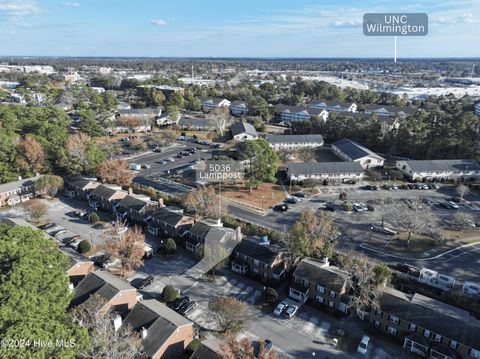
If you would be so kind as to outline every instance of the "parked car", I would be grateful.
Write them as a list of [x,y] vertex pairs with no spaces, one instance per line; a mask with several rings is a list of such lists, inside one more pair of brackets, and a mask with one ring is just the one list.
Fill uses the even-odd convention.
[[175,161],[174,158],[170,157],[166,159],[166,161],[173,162]]
[[286,317],[290,319],[294,317],[298,310],[298,306],[289,304],[288,307],[285,312]]
[[144,167],[142,168],[149,169],[151,168],[151,165],[149,164],[143,164],[142,166]]
[[44,231],[45,230],[52,228],[56,226],[56,223],[55,222],[51,222],[46,224],[43,226]]
[[375,209],[373,205],[369,204],[367,206],[367,210],[370,211],[375,211]]
[[178,311],[178,313],[182,315],[186,315],[196,308],[196,303],[192,301],[189,301],[181,307]]
[[[252,346],[253,354],[255,358],[259,358],[258,357],[260,353],[260,342],[256,340],[253,340],[251,344]],[[271,350],[273,346],[272,340],[266,339],[264,341],[264,352],[265,354]]]
[[280,302],[276,307],[273,312],[273,314],[277,316],[281,316],[286,309],[288,308],[288,304],[285,302]]
[[165,160],[159,160],[158,163],[161,164],[165,164],[168,162]]
[[291,204],[295,204],[299,203],[299,199],[296,197],[289,197],[283,202]]
[[130,165],[130,169],[133,170],[141,170],[142,166],[140,164],[132,163]]
[[154,280],[155,279],[151,276],[147,276],[146,278],[142,279],[142,280],[139,284],[137,289],[143,289],[148,286],[152,284]]
[[335,212],[336,210],[336,205],[330,202],[325,205],[324,209],[331,212]]
[[370,338],[366,335],[364,335],[358,346],[357,351],[358,353],[362,354],[366,354],[368,350],[368,346],[370,341]]
[[391,185],[389,184],[385,184],[381,187],[383,187],[383,189],[387,190],[391,190],[393,189]]
[[185,296],[178,298],[173,302],[172,307],[173,310],[178,311],[183,305],[187,304],[190,300],[188,296]]
[[305,198],[306,196],[307,195],[303,192],[297,192],[293,194],[294,197]]
[[68,247],[75,249],[73,250],[78,250],[79,245],[81,242],[81,240],[79,239],[74,239],[68,243]]
[[459,209],[459,208],[458,204],[452,201],[449,201],[448,203],[450,207],[450,208],[455,209]]
[[288,205],[284,204],[277,204],[279,205],[275,205],[273,208],[274,211],[284,212],[288,210]]
[[358,203],[353,203],[353,205],[352,206],[354,211],[356,212],[360,212],[364,211],[363,207]]
[[441,202],[440,205],[441,206],[446,209],[451,209],[451,207],[449,203],[450,202]]

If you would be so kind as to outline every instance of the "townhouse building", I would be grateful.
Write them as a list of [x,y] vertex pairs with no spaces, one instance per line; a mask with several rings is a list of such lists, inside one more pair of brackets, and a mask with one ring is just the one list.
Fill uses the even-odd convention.
[[474,358],[480,358],[480,321],[472,316],[466,311],[416,293],[407,294],[389,287],[383,289],[380,299],[378,310],[372,310],[368,319],[371,327],[401,342],[405,349],[422,357],[439,359]]
[[235,116],[246,116],[249,112],[249,110],[247,102],[243,101],[237,101],[239,100],[231,102],[230,109],[231,114]]
[[477,102],[474,106],[474,111],[477,116],[480,116],[480,102]]
[[87,199],[87,195],[94,189],[98,187],[100,184],[95,178],[79,177],[73,177],[65,181],[65,191],[67,195],[71,198],[82,199]]
[[212,131],[216,129],[216,125],[211,121],[206,120],[208,119],[196,118],[189,118],[181,117],[178,121],[178,126],[183,130],[187,130],[208,131]]
[[178,237],[194,224],[194,220],[191,216],[186,216],[181,208],[167,207],[155,209],[149,216],[146,222],[147,224],[147,229],[149,233],[156,236],[173,237]]
[[37,176],[3,184],[0,185],[0,207],[7,206],[12,206],[26,201],[32,198],[36,195],[35,184],[42,175],[37,175]]
[[249,276],[264,282],[277,282],[284,278],[288,264],[284,251],[278,245],[270,244],[267,238],[258,239],[253,237],[242,239],[234,250],[230,266],[232,271],[240,274]]
[[293,150],[305,148],[317,148],[323,146],[324,142],[323,137],[318,134],[313,134],[309,135],[267,135],[266,139],[270,146],[272,148],[277,151],[280,150]]
[[228,100],[223,98],[209,97],[203,97],[202,99],[201,97],[202,110],[206,112],[211,111],[222,107],[229,108],[231,104],[232,103]]
[[113,206],[113,208],[117,218],[117,220],[122,221],[128,220],[132,222],[137,223],[143,224],[145,219],[148,214],[154,210],[158,206],[158,202],[151,201],[150,197],[142,195],[138,195],[134,194],[129,191],[130,193]]
[[348,112],[353,113],[357,112],[357,104],[353,102],[344,102],[334,101],[320,100],[316,100],[311,102],[308,106],[311,108],[318,109],[323,109],[332,112]]
[[348,290],[347,285],[348,274],[344,271],[335,266],[330,265],[327,259],[320,261],[309,258],[304,258],[297,266],[293,274],[293,278],[289,290],[289,296],[298,301],[305,303],[309,302],[320,307],[327,308],[333,311],[335,310],[344,313],[348,312],[349,299],[347,293]]
[[480,165],[475,160],[467,159],[457,159],[453,160],[404,160],[396,162],[396,166],[404,175],[406,177],[414,181],[475,181],[480,179]]
[[114,205],[120,201],[128,195],[128,192],[121,189],[121,187],[114,185],[101,184],[91,191],[87,196],[88,201],[90,206],[95,210],[100,209],[111,211],[113,211]]
[[128,328],[140,334],[145,354],[150,358],[155,359],[175,359],[181,357],[188,345],[193,339],[194,334],[193,323],[189,320],[169,308],[164,304],[154,299],[149,299],[137,303],[133,309],[128,314],[122,322],[122,317],[118,317],[116,325],[120,325],[120,328]]
[[332,151],[339,157],[346,161],[351,161],[359,163],[364,169],[374,168],[379,167],[383,167],[385,159],[367,148],[351,140],[347,139],[342,139],[337,141],[332,144]]
[[67,274],[69,278],[70,284],[70,288],[75,288],[87,275],[95,270],[94,262],[88,258],[80,254],[76,251],[71,248],[67,247],[62,247],[61,250],[64,253],[69,256],[69,265],[67,269]]
[[364,113],[371,115],[375,114],[379,116],[383,116],[390,117],[396,116],[401,118],[405,118],[409,116],[414,115],[418,110],[418,108],[411,108],[413,107],[404,108],[395,106],[379,105],[373,104],[369,104],[365,106]]
[[326,122],[328,118],[329,113],[324,109],[310,108],[303,106],[297,106],[277,105],[274,110],[276,118],[281,122],[303,121],[314,120],[320,120]]
[[293,182],[300,183],[308,179],[311,179],[324,182],[322,184],[337,183],[353,183],[362,182],[364,175],[364,170],[360,164],[356,162],[324,162],[322,163],[312,162],[310,163],[287,163],[286,166],[288,179]]
[[242,141],[254,140],[258,138],[258,134],[254,126],[249,123],[245,122],[240,122],[231,126],[230,131],[232,137],[235,141],[244,142]]

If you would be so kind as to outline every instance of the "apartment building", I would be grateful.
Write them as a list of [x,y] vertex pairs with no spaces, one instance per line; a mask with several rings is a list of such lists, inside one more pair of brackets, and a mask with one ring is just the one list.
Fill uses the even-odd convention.
[[83,199],[87,199],[87,194],[100,185],[100,183],[94,178],[78,177],[74,177],[69,179],[65,182],[65,191],[67,195],[71,198]]
[[282,122],[302,121],[315,120],[320,120],[324,122],[328,119],[329,112],[324,109],[310,108],[303,106],[297,106],[277,105],[275,108],[275,114],[278,120]]
[[364,169],[374,168],[379,167],[383,167],[385,159],[367,148],[351,140],[347,139],[342,139],[337,141],[332,144],[332,151],[338,156],[346,161],[351,161],[359,163]]
[[37,174],[37,176],[3,184],[0,185],[0,207],[7,206],[11,206],[29,200],[35,196],[35,184],[37,180],[42,176]]
[[314,162],[310,163],[286,163],[287,175],[290,181],[300,183],[307,179],[311,179],[321,181],[325,184],[332,183],[356,183],[363,180],[364,170],[360,164],[356,162],[327,162],[321,163]]
[[194,220],[192,217],[184,215],[182,208],[164,207],[166,208],[157,208],[154,212],[150,214],[149,218],[146,220],[148,232],[153,235],[158,236],[160,235],[172,237],[176,237],[180,235],[188,229],[194,224]]
[[205,98],[201,98],[202,109],[207,112],[210,111],[223,107],[228,108],[230,107],[231,103],[229,100],[222,98],[211,97],[207,97]]
[[356,103],[352,102],[327,101],[325,100],[316,100],[311,102],[308,106],[311,108],[318,109],[323,109],[332,112],[347,112],[354,113],[357,111],[357,107]]
[[253,237],[243,239],[234,250],[230,266],[232,271],[244,275],[250,276],[263,282],[276,281],[283,279],[288,265],[284,251],[277,245],[271,244],[267,238],[258,239]]
[[349,301],[347,293],[347,273],[335,266],[330,265],[328,259],[320,261],[309,258],[304,258],[298,265],[294,272],[292,282],[289,289],[289,296],[294,299],[303,303],[310,302],[315,305],[344,313],[348,313],[348,305]]
[[379,105],[374,104],[370,104],[365,106],[364,113],[372,115],[375,114],[379,116],[384,116],[389,117],[396,116],[401,118],[405,118],[409,116],[414,115],[418,110],[418,108],[404,108],[395,106]]
[[233,101],[230,106],[230,111],[232,115],[237,116],[245,116],[247,115],[249,111],[248,104],[244,101]]
[[474,107],[475,114],[478,116],[480,116],[480,102],[479,102],[475,104]]
[[267,135],[266,139],[270,146],[272,148],[277,151],[280,150],[293,150],[305,148],[317,148],[323,146],[324,142],[323,137],[318,134],[313,134],[309,135]]
[[118,202],[119,203],[114,204],[113,208],[117,218],[117,220],[122,221],[129,220],[136,223],[144,223],[145,218],[148,213],[153,211],[158,206],[158,202],[151,201],[150,197],[142,195],[138,195],[130,193]]
[[379,309],[371,312],[368,320],[372,327],[402,342],[405,349],[422,357],[439,359],[472,358],[480,358],[480,321],[472,316],[466,311],[416,293],[412,294],[407,294],[392,288],[385,288],[380,298]]
[[447,180],[458,181],[474,181],[480,179],[480,165],[475,160],[465,159],[458,159],[454,160],[415,160],[397,161],[396,166],[408,179],[415,181],[443,181]]
[[89,200],[89,204],[94,210],[101,209],[112,211],[116,203],[120,201],[128,195],[128,192],[123,190],[119,186],[102,184],[97,187],[87,195],[87,199]]

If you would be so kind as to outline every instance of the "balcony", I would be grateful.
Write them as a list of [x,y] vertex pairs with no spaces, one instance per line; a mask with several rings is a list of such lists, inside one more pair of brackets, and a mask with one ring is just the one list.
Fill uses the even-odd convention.
[[243,275],[247,273],[248,267],[246,263],[234,260],[234,261],[231,262],[231,270],[236,273],[242,274]]
[[292,282],[292,283],[289,290],[289,296],[294,299],[303,303],[305,303],[308,299],[309,289],[308,287],[301,284],[300,283]]

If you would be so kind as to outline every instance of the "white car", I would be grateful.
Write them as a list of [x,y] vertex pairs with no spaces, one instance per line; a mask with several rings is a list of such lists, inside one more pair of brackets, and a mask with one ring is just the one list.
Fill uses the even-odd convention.
[[281,316],[282,314],[288,306],[289,305],[285,302],[280,302],[276,307],[273,312],[273,314],[277,316]]
[[368,349],[368,345],[370,341],[370,338],[366,335],[365,334],[362,338],[362,339],[358,346],[357,351],[357,352],[362,354],[366,354]]
[[298,310],[298,306],[294,305],[288,305],[288,307],[285,312],[285,315],[290,319],[294,317]]
[[353,206],[352,206],[355,212],[360,212],[364,211],[363,206],[362,208],[361,204],[358,203],[354,203]]
[[451,208],[454,209],[459,209],[459,208],[458,204],[454,203],[456,202],[450,201],[448,203]]

